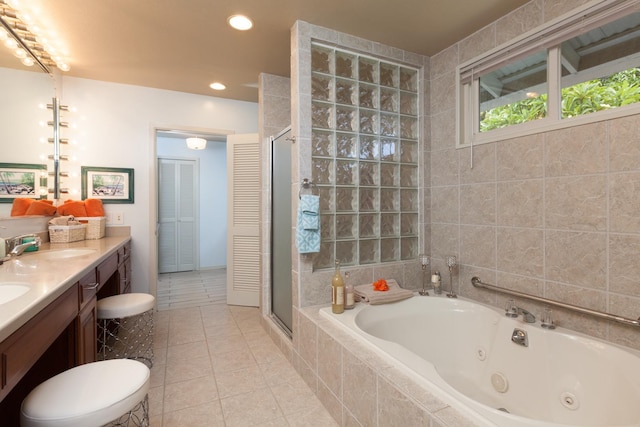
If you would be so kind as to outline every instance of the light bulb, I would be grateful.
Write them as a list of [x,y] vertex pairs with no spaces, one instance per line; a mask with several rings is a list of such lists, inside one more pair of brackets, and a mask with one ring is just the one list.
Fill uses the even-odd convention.
[[21,61],[24,65],[29,66],[33,66],[34,64],[34,62],[32,58],[28,56],[27,55],[24,59],[23,57]]
[[26,51],[24,49],[20,48],[16,48],[14,51],[14,55],[18,58],[22,59],[26,57],[27,55]]
[[70,66],[68,64],[64,63],[57,63],[57,67],[62,71],[68,71],[70,70]]
[[210,84],[210,87],[215,90],[222,90],[226,89],[226,86],[224,84],[217,82],[213,82],[215,83]]
[[17,41],[12,38],[7,38],[4,42],[5,46],[10,49],[15,49],[17,46]]
[[235,29],[242,31],[248,30],[253,27],[253,22],[248,17],[241,15],[233,15],[228,18],[229,25]]
[[0,41],[4,41],[5,40],[9,37],[8,33],[4,28],[0,27]]

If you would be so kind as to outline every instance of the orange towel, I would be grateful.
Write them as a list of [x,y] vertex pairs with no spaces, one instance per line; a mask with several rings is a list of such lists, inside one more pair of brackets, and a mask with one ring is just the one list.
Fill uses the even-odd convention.
[[13,202],[10,216],[21,216],[25,215],[29,206],[33,203],[34,199],[30,198],[14,198]]
[[67,216],[69,215],[77,217],[86,217],[87,213],[84,202],[80,201],[68,200],[63,204],[58,207],[58,214],[61,216]]
[[34,200],[29,206],[25,214],[26,215],[42,215],[51,216],[56,213],[56,207],[54,206],[46,200]]
[[92,217],[100,217],[105,216],[102,200],[98,199],[93,199],[89,198],[84,201],[85,206],[87,214],[87,216]]

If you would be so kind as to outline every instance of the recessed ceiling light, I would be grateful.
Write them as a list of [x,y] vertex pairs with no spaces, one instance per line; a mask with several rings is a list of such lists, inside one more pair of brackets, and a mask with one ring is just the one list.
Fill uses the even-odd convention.
[[213,82],[215,83],[210,84],[210,87],[215,90],[222,90],[226,89],[226,86],[224,84],[217,82]]
[[251,29],[253,26],[253,22],[247,17],[243,15],[233,15],[228,18],[229,25],[235,29],[243,31]]

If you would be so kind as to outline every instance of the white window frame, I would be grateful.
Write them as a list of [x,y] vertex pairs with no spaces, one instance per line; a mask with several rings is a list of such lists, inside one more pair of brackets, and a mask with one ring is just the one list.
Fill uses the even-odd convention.
[[[575,10],[458,66],[456,70],[456,97],[457,101],[456,116],[456,147],[460,148],[553,130],[581,125],[640,113],[640,107],[638,103],[569,118],[561,118],[561,61],[560,44],[565,41],[599,26],[640,10],[640,0],[594,0]],[[547,49],[547,87],[548,91],[547,116],[541,119],[484,132],[480,132],[479,78],[491,71],[543,49]]]

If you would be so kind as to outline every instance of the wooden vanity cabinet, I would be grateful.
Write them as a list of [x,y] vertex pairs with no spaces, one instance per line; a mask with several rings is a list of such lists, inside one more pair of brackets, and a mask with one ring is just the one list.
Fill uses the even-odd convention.
[[42,310],[0,344],[0,426],[19,426],[20,405],[23,399],[34,387],[55,375],[80,364],[95,361],[97,352],[97,299],[121,293],[120,289],[130,289],[130,243],[128,241],[95,267],[91,269],[60,296]]
[[118,252],[123,248],[118,248],[118,250],[97,266],[96,270],[97,274],[97,280],[99,284],[97,297],[98,299],[116,295],[121,293],[119,288],[118,267]]
[[97,270],[93,268],[90,272],[80,279],[78,283],[79,299],[79,313],[77,319],[77,334],[76,357],[78,365],[96,361],[97,345],[97,291],[99,284],[97,280]]
[[[0,354],[1,358],[0,369],[0,402],[20,382],[53,343],[63,337],[61,347],[71,346],[75,344],[73,323],[78,313],[79,295],[78,286],[74,285],[6,339],[0,343]],[[70,368],[75,365],[75,358],[72,352],[65,352],[68,354],[57,354],[58,360],[49,359],[47,365],[52,366],[59,366],[58,371]],[[41,376],[49,377],[45,373]]]
[[128,242],[118,250],[118,268],[119,290],[119,294],[126,293],[131,293],[131,244],[132,243]]

